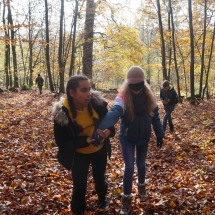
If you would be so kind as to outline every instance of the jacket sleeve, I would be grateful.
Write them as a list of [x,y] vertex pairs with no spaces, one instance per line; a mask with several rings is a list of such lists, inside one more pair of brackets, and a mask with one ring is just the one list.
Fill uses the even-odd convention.
[[154,114],[152,121],[153,128],[155,132],[157,139],[158,137],[162,137],[164,136],[164,132],[163,127],[161,123],[159,114],[158,110],[158,106],[155,106],[157,107],[153,110]]
[[163,100],[162,95],[162,90],[160,90],[160,99]]
[[111,127],[115,125],[121,116],[123,116],[123,109],[122,107],[118,105],[114,105],[107,113],[103,119],[102,120],[100,124],[100,129],[103,130]]
[[64,150],[73,151],[76,149],[86,147],[90,145],[87,142],[87,136],[79,136],[75,137],[72,130],[73,129],[68,126],[63,126],[58,123],[55,120],[54,125],[54,135],[56,143],[58,146],[60,148]]

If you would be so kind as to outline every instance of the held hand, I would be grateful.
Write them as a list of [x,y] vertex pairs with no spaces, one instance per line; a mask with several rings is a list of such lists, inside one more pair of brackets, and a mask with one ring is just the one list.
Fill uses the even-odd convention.
[[90,137],[87,138],[87,143],[90,144],[96,140],[94,139],[93,139]]
[[92,133],[92,137],[94,140],[95,141],[91,142],[95,147],[98,147],[102,141],[103,139],[99,134],[96,129],[95,131],[94,129],[93,135]]
[[106,129],[102,131],[101,129],[97,129],[98,134],[102,137],[103,137],[103,140],[101,141],[104,141],[104,139],[110,136],[110,130],[108,129]]
[[163,144],[163,138],[162,137],[158,137],[157,140],[157,147],[160,147],[161,148]]

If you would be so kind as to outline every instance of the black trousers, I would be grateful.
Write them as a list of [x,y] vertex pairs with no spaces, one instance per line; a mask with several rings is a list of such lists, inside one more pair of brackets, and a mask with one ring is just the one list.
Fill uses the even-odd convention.
[[42,92],[42,85],[38,85],[39,91],[41,95]]
[[72,199],[71,205],[73,213],[82,213],[85,211],[86,207],[86,202],[85,198],[87,187],[87,176],[90,164],[92,165],[93,178],[94,178],[95,185],[95,189],[98,195],[99,201],[103,201],[107,192],[107,184],[105,180],[105,175],[107,160],[107,150],[105,146],[104,146],[97,152],[90,154],[85,154],[77,153],[76,151],[72,168],[73,190]]

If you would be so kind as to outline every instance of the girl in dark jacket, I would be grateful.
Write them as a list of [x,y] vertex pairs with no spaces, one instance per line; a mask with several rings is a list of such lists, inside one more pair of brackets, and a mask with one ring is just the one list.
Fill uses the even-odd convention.
[[[107,160],[107,152],[110,157],[110,142],[108,138],[99,144],[97,137],[92,137],[99,125],[99,121],[104,117],[107,112],[107,104],[98,92],[92,91],[88,78],[84,76],[72,76],[67,84],[66,91],[67,97],[54,104],[53,110],[54,120],[54,133],[56,144],[59,146],[58,157],[59,162],[67,169],[72,171],[73,189],[71,207],[74,214],[83,215],[86,208],[85,196],[87,187],[87,175],[90,163],[92,166],[93,176],[95,184],[95,188],[98,195],[98,202],[99,209],[104,210],[108,209],[108,203],[106,198],[107,188],[107,184],[105,180],[105,175]],[[112,125],[105,131],[108,136],[114,136],[115,132],[114,127]]]
[[147,197],[145,186],[145,175],[146,171],[145,166],[145,162],[147,155],[148,147],[148,143],[150,139],[151,131],[151,126],[152,124],[157,138],[157,146],[161,147],[163,142],[162,138],[164,134],[163,128],[160,119],[155,97],[146,80],[143,70],[138,66],[133,66],[128,70],[126,80],[122,86],[114,102],[113,106],[106,115],[102,121],[98,130],[99,134],[104,137],[106,137],[106,133],[105,129],[115,124],[120,117],[120,131],[119,135],[123,157],[125,165],[123,180],[123,188],[122,203],[120,215],[127,215],[131,213],[132,187],[132,179],[134,171],[135,156],[134,154],[136,150],[136,162],[138,173],[138,190],[140,197]]

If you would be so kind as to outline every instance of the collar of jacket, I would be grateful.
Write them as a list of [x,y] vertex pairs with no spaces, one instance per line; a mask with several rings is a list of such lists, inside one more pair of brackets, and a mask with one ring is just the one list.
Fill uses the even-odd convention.
[[[68,125],[71,120],[70,119],[68,114],[68,110],[63,106],[63,102],[65,98],[63,97],[61,97],[59,101],[54,103],[53,106],[52,113],[55,121],[61,125]],[[101,106],[105,107],[106,109],[107,103],[99,91],[95,91],[91,90],[91,102],[93,107],[98,114],[100,119],[102,119],[101,118],[103,114],[103,110],[102,112]]]

